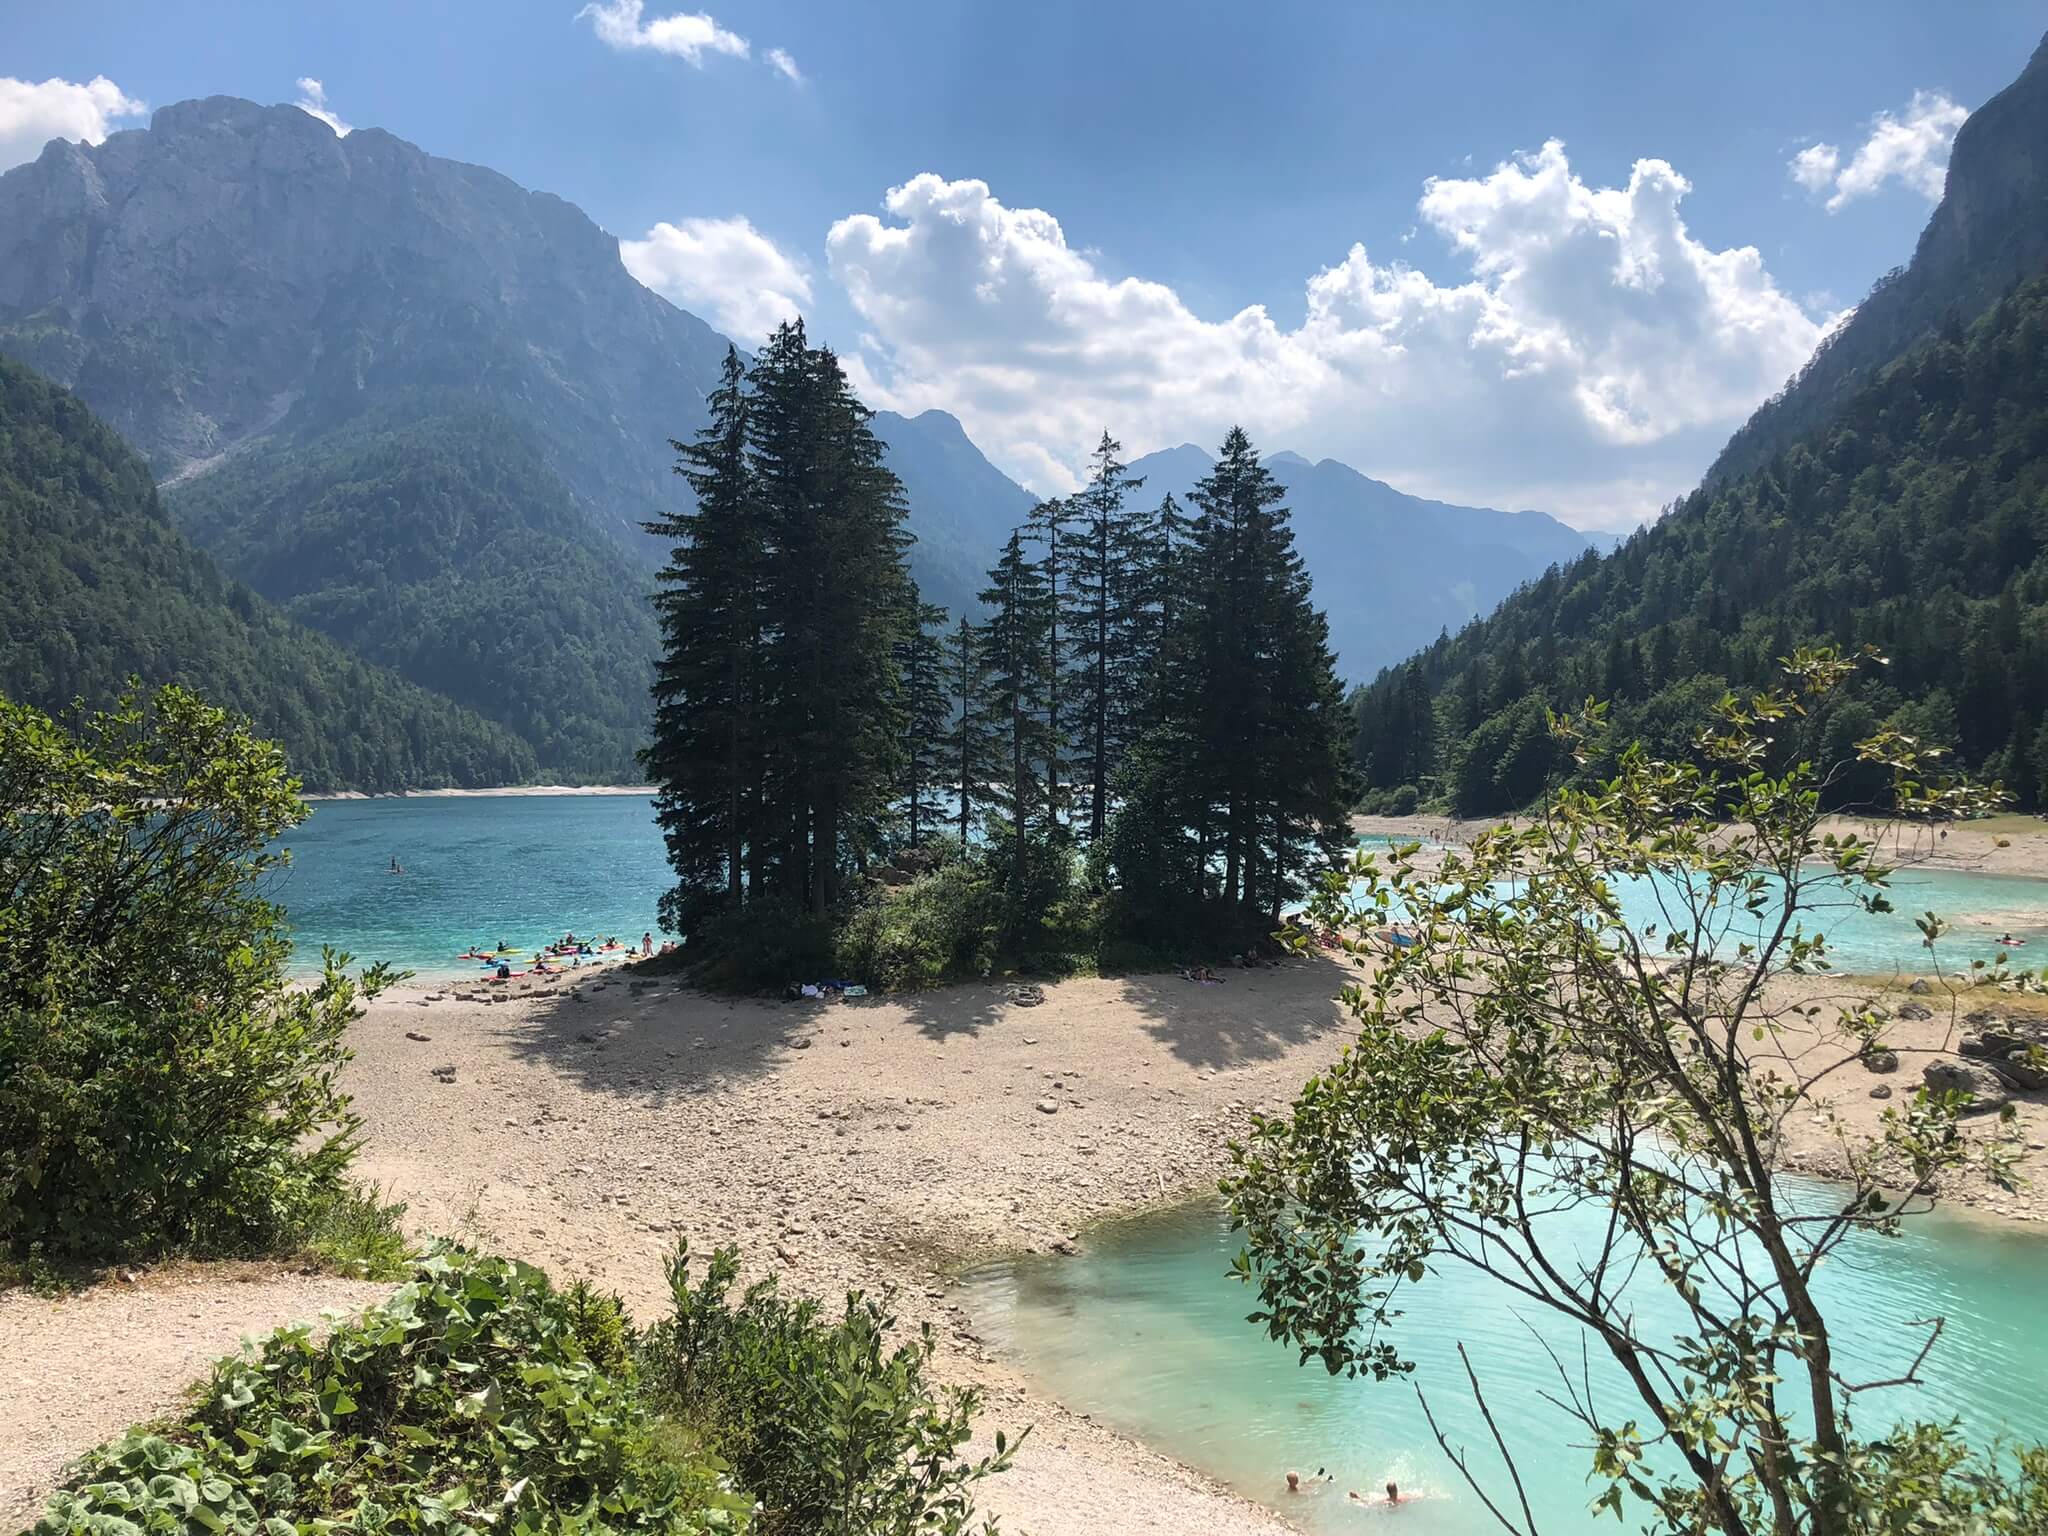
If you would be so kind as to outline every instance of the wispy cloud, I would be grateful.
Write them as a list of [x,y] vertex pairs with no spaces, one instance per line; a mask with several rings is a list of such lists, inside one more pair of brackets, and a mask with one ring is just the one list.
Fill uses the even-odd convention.
[[142,101],[130,97],[103,75],[81,84],[54,78],[38,83],[0,76],[0,171],[35,158],[49,141],[60,138],[94,144],[104,141],[116,120],[144,115],[148,109]]
[[316,77],[301,77],[295,82],[301,95],[294,104],[302,111],[324,123],[339,136],[346,137],[353,128],[328,107],[324,85]]
[[678,57],[701,68],[708,53],[747,58],[751,49],[747,39],[723,27],[708,13],[679,12],[650,19],[644,17],[644,0],[594,0],[577,13],[578,19],[589,19],[598,38],[617,50],[648,50]]
[[798,84],[804,83],[805,78],[794,58],[784,49],[778,47],[769,49],[766,55],[767,62],[779,73],[792,82]]
[[1969,115],[1967,110],[1939,91],[1916,91],[1902,114],[1882,111],[1871,120],[1868,136],[1846,161],[1837,145],[1818,141],[1797,152],[1787,166],[1794,181],[1814,195],[1829,192],[1825,207],[1835,213],[1851,201],[1876,194],[1890,181],[1897,181],[1931,201],[1938,201],[1943,193],[1950,151],[1956,134]]

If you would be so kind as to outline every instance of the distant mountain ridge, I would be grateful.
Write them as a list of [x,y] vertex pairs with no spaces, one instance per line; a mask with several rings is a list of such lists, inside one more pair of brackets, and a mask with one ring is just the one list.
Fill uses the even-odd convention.
[[1760,407],[1722,450],[1706,478],[1712,483],[1752,470],[1817,424],[1915,342],[1941,326],[1956,340],[1968,324],[2017,284],[2048,266],[2048,35],[2044,37],[2017,79],[1967,117],[1953,144],[1943,197],[1923,231],[1910,264],[1887,275],[1784,390]]
[[[1459,506],[1410,496],[1331,458],[1316,462],[1284,449],[1264,461],[1287,491],[1296,542],[1310,573],[1317,605],[1328,614],[1340,677],[1361,684],[1445,632],[1460,628],[1557,563],[1575,561],[1597,542],[1544,513]],[[1147,478],[1141,497],[1153,503],[1169,490],[1182,501],[1214,462],[1203,448],[1184,444],[1134,460],[1130,470]]]
[[[214,97],[160,108],[147,129],[115,133],[97,147],[53,141],[37,160],[0,175],[0,348],[74,390],[149,460],[172,514],[231,575],[349,648],[520,733],[545,775],[569,780],[629,777],[646,728],[653,630],[644,601],[660,553],[639,524],[688,497],[667,441],[694,433],[728,339],[643,286],[622,267],[616,240],[569,203],[366,127],[341,138],[299,109]],[[1302,542],[1348,676],[1362,680],[1586,545],[1550,518],[1424,503],[1335,464],[1280,455]],[[995,469],[947,412],[882,413],[874,423],[910,504],[911,566],[929,601],[970,609],[1001,542],[1038,499]],[[1198,469],[1147,492],[1185,491]]]

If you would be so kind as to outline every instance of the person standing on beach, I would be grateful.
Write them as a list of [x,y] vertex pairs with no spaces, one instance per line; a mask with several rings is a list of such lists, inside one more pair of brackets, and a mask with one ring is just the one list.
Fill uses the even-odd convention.
[[653,953],[653,944],[651,930],[643,933],[641,944],[641,958],[650,958]]

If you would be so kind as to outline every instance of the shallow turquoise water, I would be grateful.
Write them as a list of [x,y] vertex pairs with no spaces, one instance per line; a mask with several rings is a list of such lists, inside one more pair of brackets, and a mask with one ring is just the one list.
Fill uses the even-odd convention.
[[[1238,1247],[1217,1206],[1204,1204],[1134,1219],[1099,1231],[1076,1258],[1029,1258],[990,1266],[967,1277],[967,1304],[987,1341],[1066,1403],[1216,1476],[1316,1533],[1398,1528],[1431,1536],[1471,1536],[1498,1529],[1429,1436],[1411,1383],[1336,1380],[1243,1321],[1257,1295],[1225,1272]],[[1863,1394],[1857,1419],[1873,1432],[1902,1418],[1938,1420],[1957,1414],[1972,1440],[1989,1441],[2000,1431],[2032,1441],[2048,1439],[2048,1334],[2040,1327],[2048,1280],[2048,1240],[1937,1212],[1896,1239],[1862,1238],[1822,1272],[1823,1304],[1836,1324],[1838,1360],[1853,1380],[1901,1372],[1926,1335],[1909,1322],[1942,1314],[1948,1325],[1929,1361],[1925,1388]],[[1518,1462],[1542,1530],[1634,1529],[1588,1518],[1584,1432],[1537,1396],[1557,1384],[1552,1366],[1493,1285],[1455,1264],[1412,1291],[1397,1337],[1450,1440],[1474,1451],[1475,1469],[1498,1472],[1483,1423],[1471,1408],[1454,1347],[1462,1339]],[[1616,1369],[1595,1355],[1592,1378],[1607,1413],[1631,1418],[1636,1404]],[[1423,1498],[1394,1510],[1350,1504],[1346,1491],[1376,1492],[1391,1478]],[[1566,1324],[1523,1310],[1563,1358],[1577,1366],[1579,1345]],[[1677,1314],[1665,1293],[1648,1286],[1635,1302],[1647,1333]],[[1287,1496],[1282,1479],[1290,1467],[1308,1476],[1326,1467],[1334,1480],[1303,1496]]]
[[[422,974],[473,969],[455,957],[478,942],[488,948],[503,942],[528,951],[566,932],[612,934],[635,943],[651,928],[660,940],[655,905],[672,880],[650,801],[638,796],[544,796],[529,797],[422,798],[316,802],[311,817],[284,840],[292,864],[270,881],[269,895],[285,907],[296,939],[299,970],[317,969],[322,943],[347,950],[363,963],[384,959]],[[386,872],[394,856],[406,870],[401,877]]]
[[[286,906],[299,943],[299,969],[315,969],[323,942],[346,949],[363,961],[382,959],[421,972],[464,970],[456,956],[476,942],[530,948],[567,930],[637,937],[657,925],[656,904],[672,881],[650,801],[637,796],[523,796],[317,801],[312,816],[284,841],[294,863],[273,882],[272,895]],[[1925,970],[1929,964],[1910,915],[1932,906],[1956,925],[1939,958],[1946,969],[2001,953],[1994,941],[2006,929],[2035,943],[2010,953],[2014,964],[2048,964],[2048,880],[1937,872],[1899,876],[1893,898],[1901,912],[1880,918],[1849,911],[1829,918],[1837,968],[1856,971]],[[1623,893],[1631,915],[1644,922],[1654,915],[1654,889],[1641,882]],[[393,856],[406,868],[403,877],[386,873]]]
[[[1834,970],[1856,974],[1922,973],[1938,967],[1943,973],[1966,968],[1973,959],[1992,964],[2002,955],[2013,969],[2038,969],[2048,964],[2048,879],[1921,869],[1900,871],[1887,886],[1893,913],[1871,914],[1860,909],[1838,888],[1826,891],[1804,922],[1808,931],[1824,934]],[[1633,927],[1655,923],[1662,931],[1682,909],[1666,899],[1673,890],[1662,881],[1631,879],[1618,882],[1623,909]],[[1951,925],[1931,958],[1913,921],[1931,910]],[[1738,922],[1724,931],[1720,948],[1731,957],[1739,942],[1758,938],[1757,929]],[[1394,840],[1371,836],[1358,841],[1367,852],[1384,851]],[[2005,934],[2027,941],[2023,947],[2007,948],[1997,941]]]

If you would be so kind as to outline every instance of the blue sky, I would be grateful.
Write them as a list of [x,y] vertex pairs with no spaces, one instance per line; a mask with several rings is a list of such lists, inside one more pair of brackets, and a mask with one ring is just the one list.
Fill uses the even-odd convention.
[[[568,197],[625,240],[637,275],[742,337],[794,306],[843,351],[876,404],[953,409],[1003,468],[1043,489],[1057,488],[1105,425],[1141,452],[1247,420],[1264,443],[1343,458],[1406,488],[1455,499],[1544,507],[1583,525],[1626,525],[1690,485],[1729,429],[1806,354],[1822,325],[1912,250],[1957,121],[2016,74],[2048,26],[2048,4],[1389,6],[834,3],[613,1],[580,16],[577,0],[439,0],[153,6],[76,1],[13,8],[1,47],[0,164],[46,128],[75,137],[142,123],[132,108],[218,92],[288,102],[316,77],[330,112]],[[101,78],[119,99],[96,126],[36,89]]]

